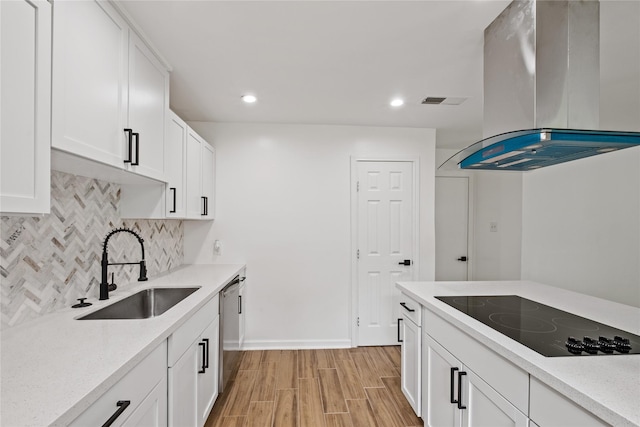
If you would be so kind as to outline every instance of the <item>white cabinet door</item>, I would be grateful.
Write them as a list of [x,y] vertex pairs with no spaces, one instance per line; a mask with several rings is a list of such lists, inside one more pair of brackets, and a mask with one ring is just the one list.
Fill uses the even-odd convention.
[[132,162],[126,164],[136,173],[160,180],[164,180],[164,138],[168,107],[169,85],[169,74],[155,56],[146,45],[135,33],[131,31],[129,37],[128,110],[128,127],[136,134]]
[[457,372],[461,371],[463,366],[458,360],[428,335],[423,333],[422,342],[423,351],[422,356],[423,361],[422,366],[423,383],[422,392],[422,417],[426,427],[459,427],[461,423],[461,412],[454,402],[458,399],[457,390]]
[[[72,427],[100,426],[111,420],[113,427],[124,425],[166,425],[167,410],[166,403],[166,397],[167,359],[167,342],[163,341],[156,349],[100,397],[77,418],[68,425]],[[155,420],[157,417],[158,423],[146,424],[141,420]]]
[[203,212],[203,203],[201,197],[201,160],[200,155],[203,142],[196,133],[189,129],[187,134],[186,153],[187,164],[186,177],[186,190],[187,194],[186,213],[186,218],[200,219]]
[[416,325],[408,316],[403,316],[402,321],[401,368],[401,389],[417,416],[421,416],[421,336],[421,328]]
[[51,4],[43,0],[22,1],[0,1],[1,36],[0,61],[1,123],[0,130],[0,213],[28,213],[37,214],[48,213],[50,209],[50,135],[51,41]]
[[168,369],[169,375],[169,425],[173,426],[188,427],[198,427],[198,382],[197,377],[200,364],[199,347],[194,342],[173,366]]
[[92,1],[56,1],[53,31],[52,147],[120,168],[124,168],[123,157],[126,141],[124,130],[126,118],[128,53],[128,26],[116,11],[106,2]]
[[240,277],[239,298],[239,347],[238,345],[239,350],[242,350],[245,336],[245,331],[246,313],[245,309],[246,299],[245,289],[247,282],[246,276],[246,272],[242,272]]
[[154,387],[146,398],[145,398],[131,415],[122,425],[122,427],[136,427],[140,426],[149,427],[167,427],[167,380],[165,375],[162,380]]
[[215,149],[205,141],[203,140],[201,157],[202,165],[201,169],[202,175],[201,181],[202,185],[202,194],[204,205],[204,213],[201,219],[214,219],[215,209],[215,191],[214,187],[215,171]]
[[219,315],[205,330],[202,335],[200,341],[205,343],[205,349],[204,354],[200,353],[202,358],[200,365],[203,369],[199,370],[198,379],[198,426],[202,427],[206,421],[218,395],[219,336]]
[[174,113],[170,111],[167,127],[166,142],[166,153],[165,166],[167,182],[166,203],[166,216],[180,218],[185,216],[186,190],[185,184],[186,180],[186,156],[187,124]]
[[463,391],[463,401],[462,405],[467,407],[463,412],[463,427],[528,427],[528,418],[483,380],[471,371],[465,368],[466,376],[467,379],[462,386],[467,389]]
[[609,425],[569,399],[531,375],[530,382],[530,410],[529,415],[531,419],[536,421],[540,426],[547,427],[575,427],[579,426],[598,427],[603,427]]

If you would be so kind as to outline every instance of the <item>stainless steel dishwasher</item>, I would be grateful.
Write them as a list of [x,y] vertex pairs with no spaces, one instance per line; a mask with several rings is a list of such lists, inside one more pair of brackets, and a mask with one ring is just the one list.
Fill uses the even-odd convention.
[[238,362],[240,354],[239,330],[240,313],[241,311],[239,293],[240,277],[236,276],[229,284],[224,287],[220,294],[219,305],[220,303],[220,342],[219,385],[219,393],[223,392],[233,370]]

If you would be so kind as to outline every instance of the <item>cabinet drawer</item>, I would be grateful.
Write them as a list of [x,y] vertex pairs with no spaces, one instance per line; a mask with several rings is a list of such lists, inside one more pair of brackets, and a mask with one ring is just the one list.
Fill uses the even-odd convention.
[[118,410],[117,401],[123,401],[131,402],[113,424],[114,427],[123,424],[159,382],[166,378],[166,364],[167,344],[165,340],[153,352],[137,365],[123,378],[112,387],[69,425],[74,426],[101,426]]
[[188,348],[200,335],[204,330],[219,314],[219,295],[217,295],[209,301],[199,310],[183,325],[168,338],[168,367],[173,366],[176,362]]
[[544,427],[599,426],[607,426],[610,424],[605,423],[583,408],[579,406],[551,388],[541,382],[536,377],[531,377],[530,400],[530,419],[540,426]]
[[529,414],[529,374],[516,366],[446,321],[429,310],[425,309],[423,315],[423,322],[422,326],[423,332],[429,335],[490,385],[524,414]]
[[400,299],[400,313],[406,317],[412,320],[417,326],[421,326],[421,316],[422,308],[420,304],[411,298],[404,294],[401,294]]

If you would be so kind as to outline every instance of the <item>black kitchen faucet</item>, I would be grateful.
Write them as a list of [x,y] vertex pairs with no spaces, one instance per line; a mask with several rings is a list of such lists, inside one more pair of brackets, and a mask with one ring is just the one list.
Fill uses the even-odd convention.
[[[138,281],[148,281],[147,275],[144,250],[144,241],[137,233],[132,230],[124,228],[119,229],[115,229],[108,233],[106,237],[103,245],[102,260],[101,264],[102,270],[102,274],[100,286],[100,295],[99,300],[104,300],[109,299],[109,291],[114,291],[117,287],[115,283],[109,284],[107,278],[109,265],[128,265],[139,264],[140,269]],[[126,232],[135,236],[140,244],[141,248],[141,260],[138,262],[122,262],[108,263],[108,243],[110,238],[115,234],[120,233],[121,232]]]

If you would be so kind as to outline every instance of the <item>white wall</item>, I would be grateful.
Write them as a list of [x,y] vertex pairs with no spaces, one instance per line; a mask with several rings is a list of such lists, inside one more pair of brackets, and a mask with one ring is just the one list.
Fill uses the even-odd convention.
[[[435,131],[424,129],[334,126],[214,123],[195,122],[189,124],[216,148],[217,163],[216,186],[216,219],[213,223],[185,222],[185,263],[215,263],[246,262],[248,266],[247,325],[247,345],[254,348],[345,346],[350,345],[351,274],[350,209],[350,156],[385,158],[420,158],[420,247],[421,279],[434,280],[434,210],[433,206]],[[213,256],[213,239],[219,239],[224,247],[222,256]]]
[[[473,276],[474,280],[518,280],[521,276],[522,215],[522,173],[482,171],[475,171],[474,176],[474,185],[475,189],[474,250]],[[495,223],[498,231],[491,231],[491,223]]]
[[640,306],[640,147],[636,147],[550,167],[524,175],[522,275],[524,279],[534,280],[630,305]]

